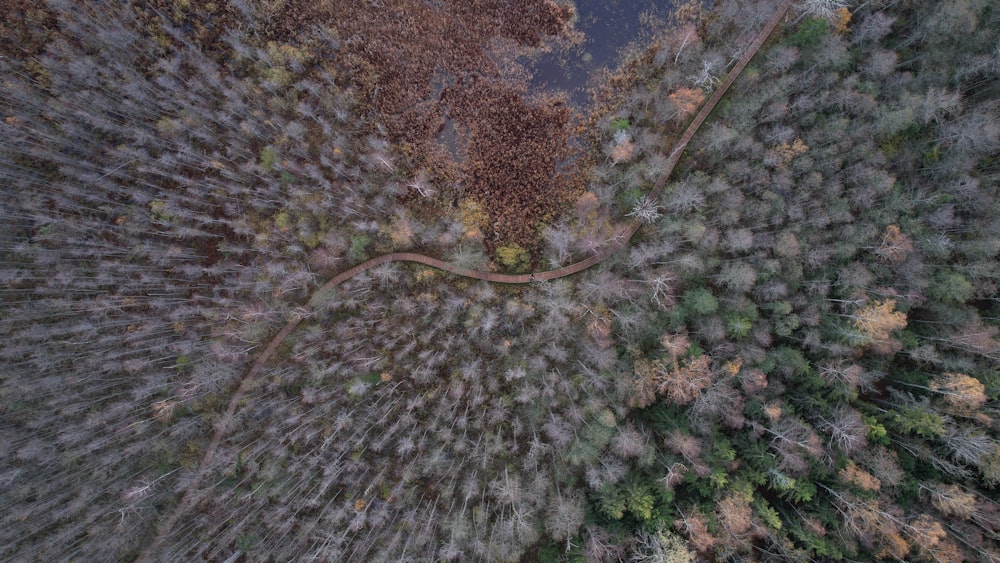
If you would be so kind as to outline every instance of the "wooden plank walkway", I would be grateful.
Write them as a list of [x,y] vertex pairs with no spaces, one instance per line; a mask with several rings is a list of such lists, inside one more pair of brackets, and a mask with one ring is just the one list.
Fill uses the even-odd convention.
[[[279,332],[274,336],[243,377],[231,396],[224,414],[216,423],[214,434],[200,462],[196,473],[191,479],[180,501],[167,519],[162,523],[154,540],[143,550],[137,561],[146,563],[152,560],[181,517],[205,494],[211,493],[211,488],[199,489],[210,469],[213,458],[239,405],[257,376],[287,337],[315,307],[315,303],[311,300],[300,308]],[[587,258],[561,268],[527,274],[507,274],[469,269],[423,254],[403,252],[385,254],[363,262],[333,277],[315,291],[313,295],[324,293],[368,270],[390,262],[414,262],[464,277],[497,283],[520,284],[550,280],[573,275],[602,262],[628,244],[642,224],[638,221],[631,221],[623,237],[602,251]],[[729,88],[777,27],[792,4],[792,0],[785,0],[750,44],[741,58],[730,71],[688,126],[673,148],[666,167],[648,196],[653,200],[658,199],[667,181],[687,145]]]

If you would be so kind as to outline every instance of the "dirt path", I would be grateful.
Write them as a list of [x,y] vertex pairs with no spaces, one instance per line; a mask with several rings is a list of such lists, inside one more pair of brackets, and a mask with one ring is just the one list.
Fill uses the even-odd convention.
[[[231,397],[224,415],[216,422],[214,434],[197,469],[179,503],[160,527],[156,537],[142,552],[136,561],[143,562],[151,561],[182,515],[211,489],[198,490],[198,486],[207,474],[219,445],[239,405],[257,376],[291,332],[314,310],[315,303],[311,300],[297,310],[283,328],[275,335],[244,376]],[[422,254],[402,252],[382,255],[359,264],[333,277],[312,294],[319,295],[372,268],[391,262],[414,262],[464,277],[497,283],[520,284],[556,279],[577,273],[600,263],[627,245],[642,224],[638,221],[632,221],[622,237],[603,251],[577,262],[558,269],[527,274],[505,274],[469,269]],[[732,84],[776,28],[792,4],[792,0],[785,0],[748,47],[744,54],[702,107],[673,148],[665,170],[648,196],[657,200],[687,145]]]

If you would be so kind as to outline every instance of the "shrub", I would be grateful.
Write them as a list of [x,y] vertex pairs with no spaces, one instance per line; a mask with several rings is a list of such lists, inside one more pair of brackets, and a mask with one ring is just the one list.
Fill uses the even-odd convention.
[[796,32],[788,37],[785,42],[789,45],[801,48],[808,48],[817,46],[830,32],[830,24],[825,18],[817,17],[812,17],[803,21]]
[[367,253],[367,249],[372,239],[367,234],[359,234],[352,237],[351,238],[350,248],[348,252],[348,258],[353,264],[365,260]]
[[708,289],[702,288],[697,288],[685,292],[682,301],[685,308],[692,316],[705,316],[710,315],[716,312],[718,308],[718,300]]
[[515,243],[510,245],[499,247],[496,252],[500,263],[512,271],[520,273],[527,271],[530,263],[530,258],[526,250],[519,245]]
[[279,159],[277,153],[272,147],[264,147],[260,153],[260,165],[265,171],[270,172]]

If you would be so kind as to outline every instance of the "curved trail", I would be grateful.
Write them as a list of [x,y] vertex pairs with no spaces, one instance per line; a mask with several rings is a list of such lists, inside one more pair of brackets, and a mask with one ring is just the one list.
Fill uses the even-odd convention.
[[[335,276],[313,292],[313,296],[307,304],[297,309],[285,326],[274,336],[243,377],[231,396],[225,412],[215,425],[215,431],[195,474],[191,479],[178,505],[160,527],[156,537],[141,553],[136,561],[149,562],[176,525],[181,516],[211,489],[203,489],[199,495],[198,486],[207,475],[217,449],[239,405],[259,373],[288,336],[313,310],[315,297],[372,268],[391,262],[414,262],[464,277],[497,283],[520,284],[556,279],[577,273],[600,263],[627,245],[642,224],[638,221],[631,221],[623,236],[603,250],[587,258],[561,268],[530,274],[506,274],[469,269],[435,258],[417,253],[399,252],[382,255],[363,262]],[[732,84],[776,28],[792,4],[792,0],[785,0],[777,9],[740,58],[688,126],[672,150],[666,168],[648,195],[651,200],[658,199],[668,179],[687,145]]]

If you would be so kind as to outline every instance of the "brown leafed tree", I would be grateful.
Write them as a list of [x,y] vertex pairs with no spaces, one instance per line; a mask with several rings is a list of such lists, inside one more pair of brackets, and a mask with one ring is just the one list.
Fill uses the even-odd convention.
[[618,134],[615,138],[608,146],[608,152],[613,164],[617,164],[630,160],[634,155],[636,151],[636,147],[631,137],[626,134]]
[[949,561],[958,561],[963,558],[961,552],[955,544],[948,539],[948,535],[941,522],[928,514],[922,514],[905,525],[904,534],[911,542],[918,555],[927,560],[944,562]]
[[686,119],[697,111],[700,105],[704,100],[704,93],[701,89],[689,88],[679,88],[669,95],[668,99],[674,107],[676,112],[676,119],[680,121]]
[[586,331],[600,349],[606,349],[613,345],[612,330],[612,325],[609,318],[601,316],[602,317],[596,317],[589,322],[586,327]]
[[732,492],[716,502],[716,512],[718,520],[728,537],[730,543],[737,547],[747,547],[754,526],[752,509],[745,495],[736,492]]
[[631,408],[642,408],[651,405],[656,400],[658,384],[658,374],[659,370],[656,362],[640,358],[635,361],[633,367],[633,376],[624,387],[624,394]]
[[994,360],[1000,360],[1000,341],[996,336],[999,329],[994,326],[984,325],[980,319],[975,320],[961,327],[958,332],[944,339],[945,343],[955,348]]
[[666,395],[669,400],[680,405],[686,405],[699,396],[701,392],[712,384],[714,380],[714,374],[710,367],[711,361],[705,354],[691,360],[687,365],[677,369],[666,369],[664,365],[660,371],[657,392],[661,395]]
[[867,546],[880,558],[893,558],[900,559],[906,556],[911,548],[901,534],[903,527],[903,519],[901,511],[896,507],[880,498],[863,497],[850,493],[834,492],[834,506],[841,516],[846,530],[863,544]]
[[905,474],[898,461],[898,455],[895,451],[880,445],[865,449],[854,456],[874,477],[878,479],[883,487],[893,487],[901,483]]
[[881,487],[881,482],[870,473],[860,467],[852,461],[849,461],[847,465],[838,472],[839,477],[845,482],[853,485],[868,491],[877,492]]
[[686,512],[679,511],[681,517],[675,520],[675,527],[687,537],[690,544],[694,549],[701,553],[708,553],[716,543],[717,539],[709,530],[704,517],[696,508],[692,508]]
[[897,225],[889,225],[886,229],[875,252],[882,260],[891,264],[897,264],[905,260],[914,248],[911,238],[903,233]]
[[758,393],[768,387],[768,383],[767,375],[762,370],[755,368],[751,368],[742,370],[739,375],[740,382],[745,393],[750,394]]
[[685,334],[673,334],[669,333],[663,335],[661,339],[661,345],[676,365],[677,358],[686,352],[690,346],[690,341]]
[[[695,436],[679,431],[673,431],[668,434],[664,441],[667,448],[681,455],[695,473],[700,476],[707,476],[711,470],[700,457],[702,449],[702,442]],[[686,472],[686,468],[676,467],[671,467],[668,473],[668,480],[679,480]]]

